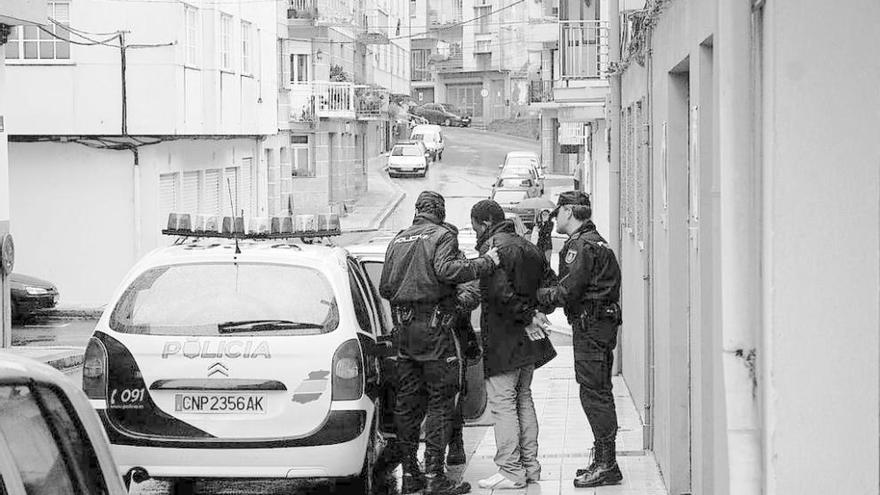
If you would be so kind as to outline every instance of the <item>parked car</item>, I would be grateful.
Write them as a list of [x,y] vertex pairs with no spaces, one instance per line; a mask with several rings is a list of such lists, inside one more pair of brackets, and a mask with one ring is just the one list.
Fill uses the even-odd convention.
[[468,127],[471,122],[471,117],[462,112],[453,105],[442,103],[429,103],[413,108],[411,112],[426,119],[429,123],[448,126]]
[[52,495],[56,494],[119,495],[126,493],[123,481],[116,467],[105,432],[97,415],[84,394],[62,373],[44,364],[9,353],[0,351],[0,493],[12,495]]
[[499,176],[509,177],[516,176],[528,177],[534,180],[538,185],[542,196],[544,192],[544,174],[537,154],[533,152],[523,151],[512,151],[506,155],[504,163],[498,165],[501,170]]
[[523,189],[527,191],[527,197],[531,198],[541,196],[541,190],[536,180],[530,177],[516,176],[507,176],[503,177],[498,177],[493,184],[493,191],[496,189]]
[[413,176],[425,177],[428,171],[431,154],[425,147],[421,141],[400,141],[392,149],[388,157],[386,168],[390,177]]
[[[142,479],[150,477],[172,480],[176,493],[191,491],[194,478],[286,478],[334,480],[348,493],[375,494],[373,466],[384,445],[382,411],[389,408],[382,395],[391,338],[390,320],[360,262],[341,248],[281,240],[190,238],[186,242],[153,251],[132,268],[111,298],[87,346],[84,358],[83,388],[102,417],[121,471]],[[279,218],[279,226],[293,221]]]
[[9,279],[11,302],[11,316],[13,320],[23,320],[33,316],[43,310],[54,308],[59,300],[59,292],[53,283],[34,277],[16,273],[12,273]]
[[425,146],[428,151],[432,153],[433,160],[442,160],[442,155],[445,148],[445,143],[442,128],[437,125],[428,124],[426,125],[418,125],[414,127],[411,133],[411,139],[417,141],[421,141]]
[[499,204],[505,212],[510,212],[522,201],[529,198],[527,189],[515,188],[510,189],[506,188],[497,188],[493,190],[491,198]]

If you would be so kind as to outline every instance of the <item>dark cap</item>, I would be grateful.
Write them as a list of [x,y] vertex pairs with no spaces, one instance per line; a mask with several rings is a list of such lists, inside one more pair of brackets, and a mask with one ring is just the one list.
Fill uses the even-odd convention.
[[433,191],[423,191],[418,197],[416,201],[415,208],[417,213],[426,213],[436,215],[442,222],[445,218],[445,201],[442,195]]
[[568,191],[561,193],[558,199],[556,208],[551,213],[551,218],[558,216],[559,209],[563,206],[571,205],[582,206],[591,206],[590,198],[589,195],[581,191],[574,190],[572,191]]

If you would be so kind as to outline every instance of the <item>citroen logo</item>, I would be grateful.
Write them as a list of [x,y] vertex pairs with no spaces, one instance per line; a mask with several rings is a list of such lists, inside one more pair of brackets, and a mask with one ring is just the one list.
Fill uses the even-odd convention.
[[211,377],[216,374],[220,374],[228,377],[228,369],[222,362],[218,362],[208,367],[208,377]]

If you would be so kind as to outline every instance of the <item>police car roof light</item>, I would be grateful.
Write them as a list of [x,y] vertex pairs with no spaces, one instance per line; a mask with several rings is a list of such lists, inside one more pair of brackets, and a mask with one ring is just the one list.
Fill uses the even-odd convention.
[[193,216],[186,213],[169,213],[167,227],[161,231],[165,235],[192,238],[206,237],[211,238],[246,239],[285,239],[326,238],[342,235],[338,214],[302,215],[293,216],[259,217],[249,218],[246,229],[244,217],[205,215],[195,215],[195,221],[192,220]]

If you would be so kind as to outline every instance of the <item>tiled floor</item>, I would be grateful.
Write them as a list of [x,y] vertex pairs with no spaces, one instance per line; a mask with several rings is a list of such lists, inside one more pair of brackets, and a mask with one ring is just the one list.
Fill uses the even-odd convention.
[[[575,470],[588,464],[593,437],[579,400],[578,386],[574,378],[572,351],[570,347],[557,347],[560,356],[536,372],[532,388],[540,424],[539,443],[540,447],[539,456],[543,468],[542,481],[521,490],[498,490],[498,494],[559,495],[572,494],[619,495],[668,495],[653,454],[643,450],[641,422],[625,384],[620,377],[614,377],[614,388],[619,424],[617,440],[618,462],[625,478],[621,485],[591,489],[575,489],[572,483]],[[478,488],[477,481],[497,472],[493,460],[495,449],[494,431],[489,427],[478,445],[462,478],[474,486],[472,493],[489,493],[492,491]]]

